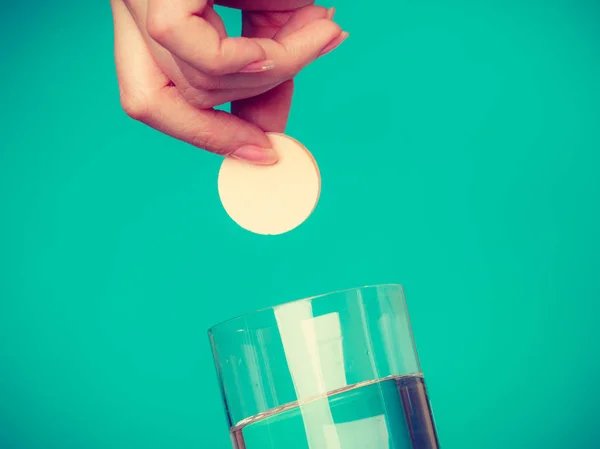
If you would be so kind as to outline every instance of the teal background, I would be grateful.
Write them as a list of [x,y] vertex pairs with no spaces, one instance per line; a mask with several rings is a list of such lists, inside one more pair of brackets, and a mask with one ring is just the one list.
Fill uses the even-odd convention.
[[[323,174],[323,197],[312,218],[295,232],[272,238],[250,235],[230,221],[220,206],[215,184],[220,159],[171,139],[127,118],[120,109],[112,52],[112,26],[108,1],[30,2],[3,3],[0,19],[1,102],[0,175],[0,448],[202,448],[227,449],[230,445],[205,330],[216,322],[247,311],[306,296],[366,284],[397,281],[405,286],[418,346],[444,449],[599,448],[598,414],[600,345],[598,256],[600,249],[600,2],[590,0],[422,1],[336,1],[338,21],[353,35],[340,48],[301,74],[288,133],[305,143],[316,156]],[[228,11],[225,19],[231,25],[237,16]]]

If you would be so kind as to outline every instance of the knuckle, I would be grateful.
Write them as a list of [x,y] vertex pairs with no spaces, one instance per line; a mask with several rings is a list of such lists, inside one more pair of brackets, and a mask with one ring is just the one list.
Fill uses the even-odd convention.
[[134,120],[144,122],[150,117],[151,111],[151,103],[146,96],[138,94],[133,94],[126,92],[121,92],[120,99],[121,107],[128,116]]
[[190,142],[192,145],[205,150],[219,154],[224,154],[223,150],[217,147],[217,143],[218,139],[216,133],[211,131],[204,128],[196,130],[193,135]]
[[172,33],[175,28],[174,24],[166,14],[164,14],[160,11],[154,10],[156,11],[149,12],[146,25],[149,36],[156,41],[160,43],[167,39]]

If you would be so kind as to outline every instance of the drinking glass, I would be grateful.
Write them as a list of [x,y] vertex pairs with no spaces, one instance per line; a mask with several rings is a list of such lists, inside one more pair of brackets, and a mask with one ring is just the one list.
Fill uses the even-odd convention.
[[405,299],[401,285],[379,285],[337,292],[291,302],[231,319],[210,329],[209,334],[234,449],[439,449],[438,442],[430,405],[414,342]]

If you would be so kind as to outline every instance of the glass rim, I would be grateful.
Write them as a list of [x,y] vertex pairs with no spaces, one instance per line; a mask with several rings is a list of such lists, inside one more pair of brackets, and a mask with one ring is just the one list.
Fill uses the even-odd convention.
[[403,287],[402,284],[394,283],[384,283],[382,284],[369,284],[364,286],[347,288],[303,298],[294,300],[287,301],[277,305],[266,307],[238,315],[220,322],[208,328],[208,332],[209,336],[214,334],[217,329],[223,326],[244,318],[257,315],[285,305],[310,301],[338,294],[354,291],[361,291],[384,287],[395,287],[403,291]]

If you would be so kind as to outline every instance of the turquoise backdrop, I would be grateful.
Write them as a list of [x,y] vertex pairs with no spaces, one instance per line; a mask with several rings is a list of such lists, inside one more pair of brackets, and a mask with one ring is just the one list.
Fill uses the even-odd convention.
[[[291,234],[270,238],[252,235],[238,228],[222,210],[215,186],[220,158],[187,146],[127,118],[120,108],[112,52],[112,25],[108,1],[4,2],[0,16],[0,407],[0,449],[188,448],[228,449],[230,444],[206,334],[207,327],[231,316],[292,299],[365,284],[399,282],[405,286],[420,355],[430,391],[443,449],[599,448],[600,278],[600,2],[592,0],[426,0],[336,1],[338,21],[353,34],[345,44],[301,74],[288,133],[305,143],[318,159],[323,175],[323,198],[311,219]],[[225,20],[236,29],[237,14],[227,11]]]

